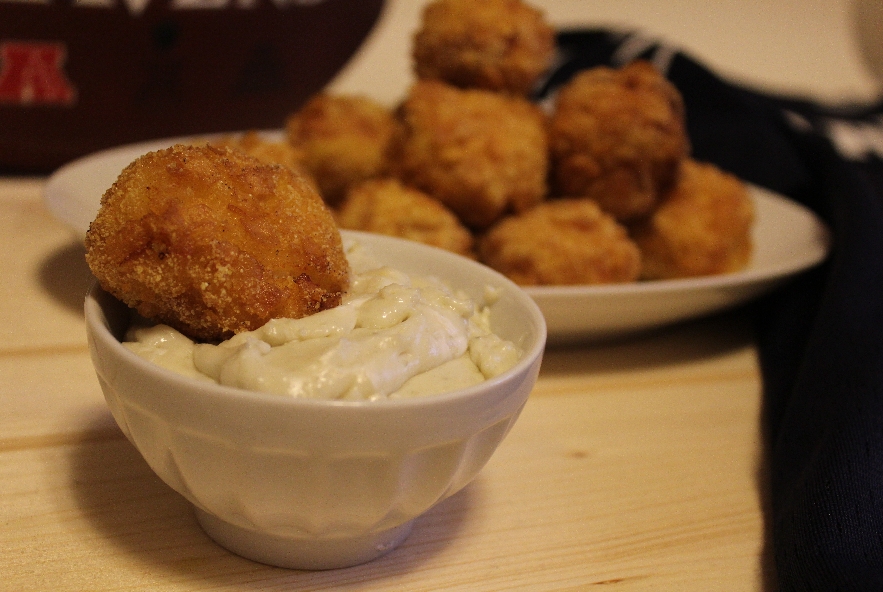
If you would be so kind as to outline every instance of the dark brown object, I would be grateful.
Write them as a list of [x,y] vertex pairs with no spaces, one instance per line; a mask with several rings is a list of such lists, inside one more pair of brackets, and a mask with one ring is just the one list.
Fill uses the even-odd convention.
[[44,3],[0,2],[0,172],[47,172],[74,158],[107,147],[140,140],[192,134],[281,127],[286,116],[326,84],[358,48],[376,20],[384,0],[327,0],[316,2],[275,2],[271,0],[232,0],[212,9],[213,2],[192,2],[172,8],[173,0],[146,0],[140,13],[136,0],[118,0],[112,7],[86,6],[67,1]]

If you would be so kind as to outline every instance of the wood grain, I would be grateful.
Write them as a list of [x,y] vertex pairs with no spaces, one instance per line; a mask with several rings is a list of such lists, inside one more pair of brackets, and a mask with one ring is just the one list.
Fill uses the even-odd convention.
[[764,546],[763,473],[759,424],[760,384],[750,328],[743,313],[728,314],[619,343],[547,351],[539,382],[515,427],[474,483],[419,519],[411,536],[395,552],[368,564],[344,570],[310,573],[271,568],[229,554],[207,538],[196,523],[189,504],[156,477],[112,421],[91,368],[80,307],[90,276],[77,257],[82,247],[42,206],[40,180],[4,179],[0,181],[0,269],[4,277],[0,351],[0,574],[0,591],[155,590],[559,590],[758,590],[768,581]]

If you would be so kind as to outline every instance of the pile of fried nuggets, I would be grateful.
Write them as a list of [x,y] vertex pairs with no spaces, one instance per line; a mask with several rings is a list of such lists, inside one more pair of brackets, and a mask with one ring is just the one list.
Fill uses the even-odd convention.
[[[335,305],[346,288],[346,265],[335,226],[398,236],[434,245],[480,260],[525,286],[619,283],[735,272],[747,265],[751,254],[752,201],[744,184],[734,176],[691,158],[682,96],[651,64],[639,60],[619,69],[601,67],[580,72],[560,89],[547,110],[527,98],[551,65],[555,49],[554,32],[540,11],[520,0],[438,0],[427,5],[413,44],[414,83],[401,103],[393,110],[362,96],[319,93],[286,120],[284,141],[270,141],[255,133],[212,141],[210,145],[178,146],[131,165],[102,201],[102,210],[118,201],[136,209],[176,188],[186,176],[208,200],[189,207],[179,197],[169,202],[146,230],[150,216],[100,212],[87,240],[90,264],[105,287],[147,316],[161,319],[197,338],[216,339],[256,327],[273,316],[300,316]],[[175,302],[161,302],[146,278],[159,272],[164,244],[178,241],[190,246],[189,262],[207,270],[195,280],[180,279]],[[229,200],[236,185],[251,196],[244,215],[246,232],[214,219],[246,207]],[[214,297],[211,286],[217,286],[210,320],[202,309],[182,322],[179,308],[193,312],[197,308],[180,294],[191,291],[193,301]],[[129,269],[123,271],[120,257],[102,256],[118,249],[151,255],[145,261],[129,254]],[[196,253],[197,235],[207,238],[214,232],[215,252]],[[245,291],[250,311],[239,301],[225,300],[227,290]],[[108,249],[106,244],[124,226],[127,238]],[[247,241],[261,243],[257,255]],[[138,265],[142,280],[131,279]],[[226,239],[239,233],[245,242]]]
[[741,181],[711,165],[691,160],[683,103],[678,91],[647,62],[635,62],[618,70],[602,67],[582,72],[560,89],[549,114],[526,98],[549,67],[554,53],[554,32],[538,10],[518,0],[441,0],[428,5],[413,45],[414,70],[418,80],[394,111],[363,97],[319,94],[286,121],[286,148],[315,181],[341,227],[402,236],[474,257],[524,285],[590,284],[700,276],[735,271],[747,265],[751,251],[752,202]]

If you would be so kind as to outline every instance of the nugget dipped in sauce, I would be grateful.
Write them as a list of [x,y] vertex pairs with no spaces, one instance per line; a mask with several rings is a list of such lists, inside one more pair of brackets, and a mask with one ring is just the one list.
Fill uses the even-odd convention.
[[667,279],[710,275],[738,271],[748,264],[752,252],[751,229],[754,217],[753,205],[747,188],[741,180],[711,164],[688,160],[683,163],[678,183],[666,196],[651,216],[631,229],[632,235],[642,252],[643,266],[642,279]]
[[396,172],[405,183],[416,187],[439,200],[456,213],[465,224],[473,228],[486,228],[506,213],[524,211],[540,202],[547,193],[548,147],[544,114],[526,99],[483,90],[463,90],[438,81],[417,81],[399,110],[402,132],[397,158],[393,159]]
[[144,155],[128,166],[102,198],[100,209],[86,236],[87,262],[103,288],[149,319],[170,325],[194,339],[210,341],[227,338],[238,332],[256,329],[274,317],[300,318],[337,305],[348,284],[349,268],[333,217],[309,181],[282,165],[267,165],[244,153],[227,148],[179,145]]
[[560,285],[626,283],[635,281],[639,278],[641,262],[638,248],[628,236],[625,228],[612,217],[601,210],[593,200],[581,198],[548,200],[526,212],[505,218],[493,227],[480,239],[478,247],[480,260],[521,285]]
[[414,69],[419,78],[440,80],[464,88],[480,88],[525,96],[532,90],[540,77],[549,67],[554,54],[555,41],[554,30],[545,20],[541,11],[519,0],[437,0],[424,8],[421,26],[414,37],[413,48]]
[[285,126],[288,140],[293,147],[301,153],[301,163],[314,178],[324,199],[334,207],[341,201],[350,187],[367,179],[378,176],[385,171],[388,151],[397,134],[396,120],[390,110],[371,99],[361,96],[320,93],[315,95],[302,107],[287,118]]
[[404,185],[396,179],[385,178],[366,181],[351,190],[337,212],[337,220],[342,228],[366,231],[400,237],[445,249],[466,256],[472,256],[474,238],[471,233],[450,210],[437,200],[418,190]]
[[582,196],[594,199],[607,211],[622,221],[629,221],[648,215],[656,206],[660,196],[675,183],[681,161],[688,156],[690,147],[685,127],[684,105],[680,93],[648,62],[636,61],[618,70],[605,67],[598,67],[580,72],[559,90],[551,119],[550,144],[555,192],[559,195]]

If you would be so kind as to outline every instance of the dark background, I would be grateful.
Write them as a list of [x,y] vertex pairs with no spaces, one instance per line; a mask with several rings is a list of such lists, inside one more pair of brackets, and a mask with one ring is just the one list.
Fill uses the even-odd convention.
[[271,0],[255,0],[251,8],[239,8],[236,0],[229,0],[226,8],[175,8],[170,0],[149,0],[141,13],[136,14],[121,0],[113,8],[76,6],[66,1],[47,4],[29,4],[0,1],[0,82],[3,76],[2,46],[22,42],[57,45],[66,54],[60,70],[75,92],[70,102],[39,100],[22,101],[0,93],[0,173],[44,174],[75,158],[100,149],[141,140],[202,133],[281,128],[286,117],[332,78],[354,53],[376,22],[384,0],[334,0],[278,6]]

